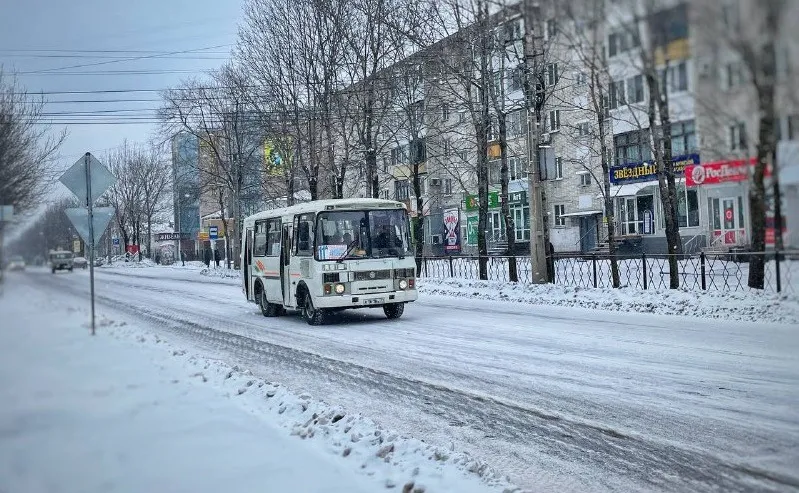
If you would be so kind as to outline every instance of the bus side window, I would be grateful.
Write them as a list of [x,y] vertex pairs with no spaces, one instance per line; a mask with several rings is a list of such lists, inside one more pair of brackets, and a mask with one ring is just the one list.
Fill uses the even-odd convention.
[[296,243],[297,247],[296,252],[296,256],[309,256],[313,255],[313,214],[304,214],[294,218],[297,224]]
[[272,219],[267,222],[267,233],[266,256],[278,256],[280,253],[281,229],[281,221],[278,217],[277,219]]
[[266,221],[259,221],[255,223],[255,232],[253,252],[253,257],[261,257],[266,255],[267,240]]

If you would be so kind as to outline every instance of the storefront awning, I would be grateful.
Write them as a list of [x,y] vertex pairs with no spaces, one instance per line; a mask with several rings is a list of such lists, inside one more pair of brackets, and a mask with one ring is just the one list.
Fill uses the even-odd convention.
[[627,184],[618,186],[610,186],[610,193],[611,197],[631,196],[635,195],[642,190],[649,187],[657,187],[658,183],[655,181],[648,182]]
[[562,214],[561,217],[577,217],[590,216],[595,215],[602,214],[602,210],[588,210],[586,211],[580,211]]

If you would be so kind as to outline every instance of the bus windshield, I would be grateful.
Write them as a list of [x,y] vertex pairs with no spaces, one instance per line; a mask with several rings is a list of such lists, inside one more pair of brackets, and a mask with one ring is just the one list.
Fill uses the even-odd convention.
[[407,214],[404,210],[370,210],[368,211],[349,211],[323,212],[318,214],[316,233],[316,247],[315,252],[317,260],[338,260],[348,258],[370,258],[401,257],[412,255]]

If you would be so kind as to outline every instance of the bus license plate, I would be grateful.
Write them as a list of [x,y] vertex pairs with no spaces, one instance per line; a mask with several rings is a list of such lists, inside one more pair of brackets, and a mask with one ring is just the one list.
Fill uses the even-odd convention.
[[375,298],[371,299],[365,299],[364,302],[365,305],[374,305],[383,304],[384,302],[384,298]]

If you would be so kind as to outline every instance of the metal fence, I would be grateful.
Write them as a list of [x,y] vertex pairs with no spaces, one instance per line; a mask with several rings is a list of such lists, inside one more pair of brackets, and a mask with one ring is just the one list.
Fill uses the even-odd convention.
[[[693,255],[677,255],[680,287],[689,290],[724,291],[748,291],[749,258],[756,255],[765,256],[765,270],[764,291],[799,294],[799,250],[761,253],[744,252],[726,253],[704,253]],[[549,259],[551,281],[559,285],[602,288],[612,287],[611,258],[608,254],[557,254]],[[642,289],[667,289],[670,285],[669,255],[649,255],[643,254],[638,256],[616,255],[621,286]],[[444,278],[479,279],[479,256],[447,256],[443,257],[422,257],[421,278]],[[509,257],[501,256],[486,256],[488,280],[509,282],[510,278],[508,269]],[[531,262],[528,256],[516,256],[519,283],[531,283]]]

